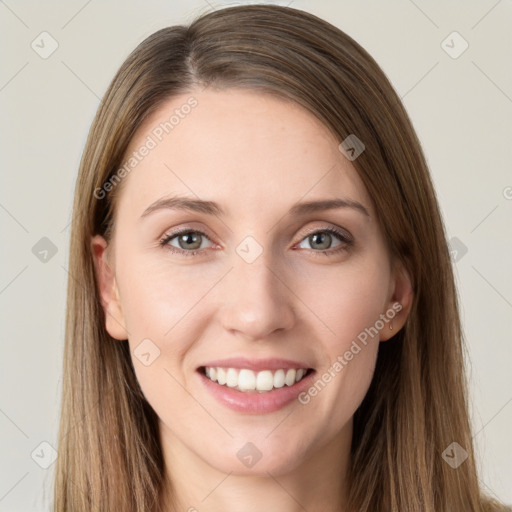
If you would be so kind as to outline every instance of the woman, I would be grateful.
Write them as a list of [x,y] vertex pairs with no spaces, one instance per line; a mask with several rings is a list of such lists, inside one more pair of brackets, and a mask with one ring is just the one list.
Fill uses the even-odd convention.
[[438,205],[421,147],[403,106],[381,69],[364,49],[337,28],[305,12],[285,7],[256,5],[218,10],[196,20],[188,27],[169,27],[149,36],[126,60],[110,85],[91,127],[76,187],[71,243],[62,413],[55,493],[55,510],[194,510],[423,511],[436,512],[505,510],[479,490],[469,423],[462,353],[462,335],[450,258]]

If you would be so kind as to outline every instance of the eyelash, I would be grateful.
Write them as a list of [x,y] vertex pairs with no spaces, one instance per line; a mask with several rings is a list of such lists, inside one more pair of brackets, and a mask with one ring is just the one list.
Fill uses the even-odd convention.
[[[316,229],[306,234],[306,236],[301,239],[300,243],[307,238],[315,234],[322,233],[329,233],[335,235],[342,243],[334,250],[329,249],[325,250],[310,250],[316,255],[331,256],[349,250],[353,245],[353,241],[340,231],[334,228],[327,227],[320,229]],[[192,233],[203,236],[211,241],[209,237],[204,233],[202,231],[185,228],[172,233],[167,234],[160,240],[159,245],[173,253],[188,256],[195,256],[202,252],[205,249],[198,249],[190,251],[182,250],[168,244],[170,241],[180,235]]]

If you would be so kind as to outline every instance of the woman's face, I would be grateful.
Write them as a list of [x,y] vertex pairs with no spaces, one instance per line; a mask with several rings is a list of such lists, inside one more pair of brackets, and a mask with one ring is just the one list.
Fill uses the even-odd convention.
[[138,152],[123,181],[115,218],[115,230],[108,257],[102,237],[93,238],[93,245],[109,333],[116,339],[129,341],[135,372],[144,395],[160,419],[161,441],[169,459],[192,460],[235,474],[281,474],[311,462],[320,455],[338,454],[350,445],[353,414],[362,401],[371,382],[379,343],[395,334],[405,321],[411,286],[405,272],[394,272],[371,200],[350,161],[338,149],[339,143],[313,115],[293,104],[260,93],[233,90],[215,91],[195,90],[166,102],[146,120],[131,142],[126,159]]

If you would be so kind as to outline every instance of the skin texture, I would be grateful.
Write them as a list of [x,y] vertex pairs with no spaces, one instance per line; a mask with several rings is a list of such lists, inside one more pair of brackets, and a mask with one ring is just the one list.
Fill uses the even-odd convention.
[[[161,439],[168,474],[180,510],[225,510],[341,511],[347,491],[344,479],[348,463],[354,413],[367,392],[373,374],[379,340],[376,335],[306,406],[296,401],[275,412],[259,415],[238,413],[224,407],[205,391],[196,369],[209,360],[240,356],[252,358],[281,357],[305,362],[321,375],[347,350],[360,333],[371,326],[398,301],[403,309],[380,332],[381,343],[393,336],[404,325],[412,300],[411,280],[402,267],[391,262],[371,200],[350,161],[338,150],[338,142],[313,115],[293,103],[251,91],[197,89],[172,99],[152,114],[134,136],[127,154],[139,148],[154,129],[192,96],[199,102],[124,179],[115,218],[115,232],[109,249],[101,236],[95,236],[91,242],[106,319],[106,327],[112,338],[129,341],[135,371],[143,392],[160,419]],[[165,209],[140,217],[151,203],[170,194],[218,202],[226,212],[225,216]],[[177,227],[204,232],[199,255],[174,254],[159,241]],[[364,204],[369,216],[348,207],[293,217],[287,213],[295,202],[339,198],[350,199]],[[333,235],[331,243],[311,240],[309,229],[320,230],[334,226],[354,239],[351,247]],[[151,339],[161,354],[147,367],[132,353],[143,339]],[[264,251],[250,265],[235,250],[248,235],[254,238]],[[249,440],[263,455],[253,467],[247,468],[236,455]],[[190,250],[176,238],[170,243],[175,249]]]

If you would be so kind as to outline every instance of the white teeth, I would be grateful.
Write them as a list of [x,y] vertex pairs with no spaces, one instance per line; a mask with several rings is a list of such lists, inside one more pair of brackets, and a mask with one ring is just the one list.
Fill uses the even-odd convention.
[[[256,380],[256,388],[260,391],[268,391],[272,390],[274,381],[273,375],[271,371],[266,370],[258,372]],[[245,370],[241,370],[240,374],[241,373]]]
[[222,385],[225,385],[226,383],[226,371],[222,368],[216,368],[217,378],[218,383]]
[[233,368],[229,368],[227,371],[226,378],[226,383],[228,387],[236,387],[238,384],[238,374],[237,370]]
[[286,374],[285,381],[286,385],[290,386],[295,383],[296,371],[295,369],[289,369]]
[[285,374],[284,370],[280,369],[275,372],[274,377],[274,387],[276,388],[280,388],[284,386],[285,382]]
[[267,392],[277,388],[281,388],[285,385],[290,386],[298,382],[305,376],[307,369],[303,368],[295,369],[279,369],[274,372],[270,370],[265,370],[257,372],[247,369],[223,368],[219,367],[205,367],[205,375],[211,380],[220,384],[243,391],[248,391]]
[[238,385],[239,389],[244,391],[247,390],[252,390],[256,389],[256,378],[254,372],[246,369],[242,369],[239,373],[238,378]]

